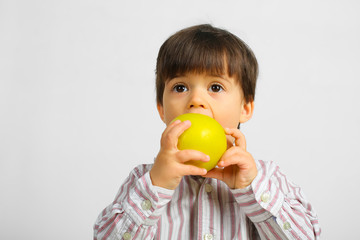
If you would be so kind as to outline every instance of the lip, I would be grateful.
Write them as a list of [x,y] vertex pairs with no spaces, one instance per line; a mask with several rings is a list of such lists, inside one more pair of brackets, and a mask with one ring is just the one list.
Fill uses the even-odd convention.
[[202,111],[189,111],[185,113],[192,113],[205,115],[209,117],[214,118],[211,113]]

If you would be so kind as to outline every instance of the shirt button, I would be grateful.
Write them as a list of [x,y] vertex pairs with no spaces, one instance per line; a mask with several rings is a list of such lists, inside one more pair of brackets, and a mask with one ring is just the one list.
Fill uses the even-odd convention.
[[205,191],[208,193],[212,192],[213,188],[210,184],[205,184]]
[[146,200],[142,202],[141,205],[142,209],[145,210],[149,210],[152,206],[151,202],[149,201],[151,200]]
[[213,235],[208,233],[209,234],[205,234],[204,236],[204,240],[212,240],[213,239]]
[[130,240],[131,238],[131,234],[128,232],[127,232],[123,234],[123,239],[126,240]]
[[261,197],[261,201],[265,203],[269,202],[270,198],[270,193],[266,192],[262,194]]
[[289,230],[291,227],[290,223],[288,222],[284,222],[283,226],[284,230]]

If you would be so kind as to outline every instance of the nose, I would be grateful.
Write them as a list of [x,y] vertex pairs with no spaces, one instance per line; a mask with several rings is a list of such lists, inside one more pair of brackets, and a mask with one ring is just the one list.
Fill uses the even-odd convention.
[[189,102],[188,104],[188,108],[204,108],[204,109],[208,108],[205,96],[204,95],[200,90],[193,90],[190,96]]

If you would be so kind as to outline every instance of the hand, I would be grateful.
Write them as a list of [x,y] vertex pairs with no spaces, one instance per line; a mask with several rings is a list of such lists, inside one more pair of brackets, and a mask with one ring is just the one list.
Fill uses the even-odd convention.
[[150,171],[150,175],[153,185],[169,189],[175,189],[179,184],[183,176],[188,175],[204,175],[207,173],[206,169],[201,168],[191,165],[187,165],[186,162],[193,160],[198,160],[206,162],[210,160],[209,156],[199,151],[193,150],[179,150],[177,147],[178,139],[183,132],[191,126],[191,121],[186,121],[182,122],[179,120],[170,123],[164,131],[161,138],[161,147],[154,164]]
[[245,137],[239,130],[234,128],[235,129],[225,129],[226,134],[231,136],[235,138],[235,145],[231,144],[231,147],[224,153],[219,162],[218,165],[219,168],[215,168],[207,173],[204,177],[209,177],[218,179],[226,183],[230,189],[240,189],[249,186],[257,174],[256,164],[251,154],[246,151],[246,142]]

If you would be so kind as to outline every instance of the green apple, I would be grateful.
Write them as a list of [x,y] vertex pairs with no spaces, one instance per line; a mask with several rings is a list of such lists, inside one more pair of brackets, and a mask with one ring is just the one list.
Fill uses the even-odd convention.
[[210,160],[207,162],[197,161],[193,160],[186,163],[204,168],[208,171],[214,168],[217,164],[219,160],[227,148],[227,144],[226,135],[224,130],[222,126],[214,119],[208,116],[201,114],[191,113],[187,113],[177,117],[172,121],[179,120],[184,121],[188,120],[191,122],[191,126],[179,137],[178,142],[178,150],[190,149],[197,150],[202,152],[210,156]]

